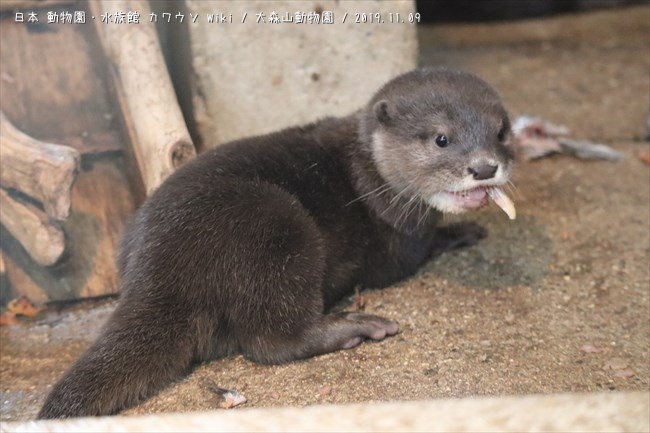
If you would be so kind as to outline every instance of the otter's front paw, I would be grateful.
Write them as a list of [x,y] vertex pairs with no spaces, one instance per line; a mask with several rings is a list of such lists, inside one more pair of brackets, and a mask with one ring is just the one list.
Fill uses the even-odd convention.
[[395,322],[383,318],[379,316],[369,314],[345,312],[338,315],[355,328],[359,335],[352,336],[343,343],[342,349],[349,349],[356,346],[366,339],[381,340],[388,336],[396,335],[399,330],[399,325]]

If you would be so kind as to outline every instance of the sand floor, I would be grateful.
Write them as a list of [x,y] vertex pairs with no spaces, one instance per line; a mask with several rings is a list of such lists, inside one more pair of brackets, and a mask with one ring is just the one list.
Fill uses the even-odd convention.
[[[488,395],[519,395],[564,392],[593,392],[648,389],[650,377],[650,167],[637,157],[650,149],[646,137],[650,92],[649,6],[510,23],[422,26],[419,31],[421,65],[448,65],[477,73],[498,88],[513,118],[527,112],[570,127],[574,137],[608,143],[627,156],[620,162],[586,162],[563,155],[519,164],[515,177],[518,218],[512,223],[496,206],[465,217],[483,224],[491,233],[479,245],[445,254],[425,265],[415,277],[384,290],[363,292],[367,311],[400,321],[401,333],[383,341],[282,366],[260,366],[238,356],[200,366],[189,376],[124,414],[215,409],[217,400],[203,384],[206,378],[223,387],[236,389],[248,398],[247,407],[426,399]],[[34,417],[53,382],[93,339],[115,304],[112,300],[47,313],[36,320],[0,328],[0,420],[25,420]],[[584,353],[586,347],[602,348],[599,353]],[[340,307],[352,307],[352,297]]]

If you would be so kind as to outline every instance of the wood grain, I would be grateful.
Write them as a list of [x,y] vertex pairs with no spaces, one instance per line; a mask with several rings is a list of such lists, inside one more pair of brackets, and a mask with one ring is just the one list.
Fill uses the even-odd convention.
[[[146,20],[137,26],[119,25],[105,25],[96,19],[96,27],[105,52],[109,59],[116,92],[147,193],[150,194],[168,176],[178,167],[195,156],[196,152],[183,118],[161,51],[154,24]],[[124,0],[90,2],[90,9],[96,17],[105,10],[138,10],[143,17],[147,17],[150,12],[148,4],[144,2]]]
[[42,203],[47,214],[56,220],[63,220],[68,217],[70,210],[70,191],[78,170],[80,156],[78,151],[67,146],[39,141],[27,135],[16,129],[0,110],[0,185],[5,188],[13,188],[37,200]]
[[9,232],[18,240],[33,259],[42,266],[50,266],[57,262],[61,257],[65,248],[65,240],[63,231],[59,225],[53,221],[41,210],[32,204],[20,201],[12,196],[4,189],[0,188],[0,219]]
[[[131,172],[125,149],[130,147],[129,136],[121,127],[119,106],[110,90],[112,86],[107,63],[93,25],[58,25],[47,27],[48,31],[33,31],[26,25],[13,22],[13,15],[0,17],[0,107],[17,128],[37,140],[64,144],[77,150],[81,155],[80,170],[71,191],[71,209],[69,217],[61,226],[65,235],[66,247],[60,260],[51,266],[43,266],[35,261],[16,238],[9,232],[3,223],[0,227],[7,274],[12,298],[24,294],[31,298],[40,290],[46,300],[62,300],[116,293],[119,289],[115,258],[119,237],[125,223],[132,215],[140,200],[134,192],[140,188],[137,173]],[[86,7],[84,2],[77,2],[74,9]]]

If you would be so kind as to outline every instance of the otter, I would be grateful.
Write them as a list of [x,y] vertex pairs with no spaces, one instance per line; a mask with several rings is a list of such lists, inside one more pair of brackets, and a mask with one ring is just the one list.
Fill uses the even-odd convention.
[[42,418],[108,415],[140,402],[188,373],[193,364],[239,353],[256,362],[276,364],[355,347],[366,339],[379,340],[399,332],[396,321],[360,312],[329,312],[330,308],[357,287],[381,288],[410,276],[429,258],[448,249],[473,244],[486,235],[484,229],[470,222],[439,227],[442,212],[458,213],[485,206],[490,198],[514,219],[514,205],[500,187],[509,182],[514,160],[509,118],[496,92],[481,79],[468,73],[443,69],[417,69],[394,78],[381,88],[364,108],[344,118],[324,118],[312,124],[233,142],[209,150],[178,169],[144,202],[123,235],[117,260],[121,279],[121,299],[96,342],[70,367],[52,390],[37,417]]

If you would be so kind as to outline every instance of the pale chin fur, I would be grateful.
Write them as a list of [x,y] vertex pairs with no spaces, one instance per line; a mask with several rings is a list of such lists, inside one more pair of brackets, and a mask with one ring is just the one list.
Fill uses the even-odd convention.
[[466,212],[468,209],[458,205],[451,195],[442,192],[438,192],[430,196],[426,201],[428,205],[444,213],[460,214]]
[[461,205],[454,197],[454,193],[459,193],[483,186],[500,186],[506,184],[509,178],[508,174],[500,165],[495,176],[496,177],[483,181],[477,181],[469,177],[463,179],[445,191],[439,191],[429,195],[426,201],[428,205],[444,213],[459,214],[476,208],[468,208]]

